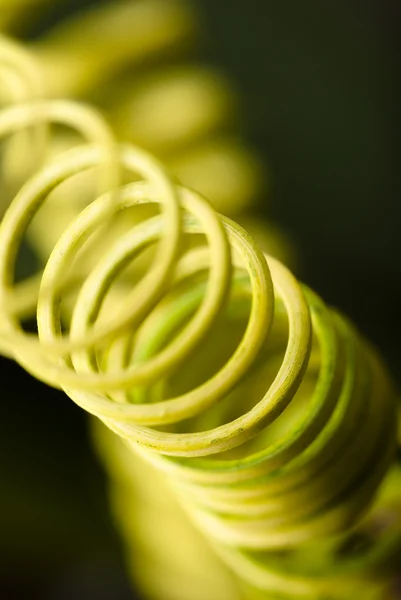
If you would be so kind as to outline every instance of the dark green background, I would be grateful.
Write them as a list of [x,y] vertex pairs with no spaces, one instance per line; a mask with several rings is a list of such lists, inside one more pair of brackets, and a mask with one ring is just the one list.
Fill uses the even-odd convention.
[[[400,4],[382,0],[375,2],[303,0],[197,0],[204,20],[203,59],[226,72],[241,96],[245,136],[258,148],[271,174],[271,194],[260,210],[273,218],[291,235],[300,255],[298,275],[331,303],[341,308],[382,349],[396,378],[400,380],[401,295],[399,283],[401,273],[399,143],[399,65]],[[33,380],[14,364],[2,359],[0,365],[2,407],[0,428],[0,599],[23,598],[47,600],[121,600],[132,597],[125,582],[118,541],[108,515],[104,478],[88,444],[85,415],[67,398]],[[85,2],[53,2],[53,7],[39,23],[42,29]],[[29,35],[40,34],[38,28]]]

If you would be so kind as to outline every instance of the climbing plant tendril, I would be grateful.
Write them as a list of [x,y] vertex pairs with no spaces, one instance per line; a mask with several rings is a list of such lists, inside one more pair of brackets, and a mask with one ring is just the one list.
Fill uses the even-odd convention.
[[[44,163],[22,186],[5,212],[0,228],[0,349],[37,378],[64,391],[77,404],[98,419],[95,435],[112,468],[133,481],[144,470],[149,485],[166,486],[181,509],[239,581],[229,594],[238,598],[314,598],[318,599],[390,598],[401,546],[400,470],[396,462],[397,434],[396,394],[388,373],[376,353],[343,315],[331,308],[273,257],[264,255],[248,233],[235,222],[216,213],[201,195],[180,185],[152,155],[131,144],[117,145],[106,123],[93,109],[68,101],[34,99],[4,108],[0,115],[0,135],[5,136],[38,125],[61,124],[77,131],[85,142]],[[99,193],[63,232],[33,286],[30,304],[36,309],[37,335],[25,333],[12,299],[18,297],[15,282],[16,258],[30,224],[55,189],[85,171],[92,175]],[[114,218],[145,207],[150,211],[122,235],[103,242],[101,235]],[[85,249],[96,242],[97,259],[87,270],[79,268]],[[120,510],[119,518],[128,533],[129,501]],[[67,295],[72,300],[67,311],[62,308]],[[167,543],[180,547],[180,537]],[[143,259],[141,270],[131,267]]]

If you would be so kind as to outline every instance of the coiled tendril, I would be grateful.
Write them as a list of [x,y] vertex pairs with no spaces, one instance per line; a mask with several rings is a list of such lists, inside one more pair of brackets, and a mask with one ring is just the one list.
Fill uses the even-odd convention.
[[[7,211],[0,227],[0,305],[2,345],[29,371],[50,385],[61,387],[78,404],[126,440],[132,449],[169,476],[176,494],[193,519],[236,572],[258,588],[283,592],[295,596],[331,590],[332,576],[308,579],[296,572],[300,553],[322,541],[325,568],[311,560],[310,571],[352,571],[347,586],[361,583],[348,562],[332,558],[339,537],[353,527],[369,505],[393,459],[396,442],[395,396],[383,367],[373,351],[345,318],[332,310],[276,260],[263,255],[248,234],[231,220],[219,216],[199,194],[179,186],[156,160],[135,146],[105,147],[110,135],[100,127],[97,144],[79,146],[37,172],[21,189]],[[100,166],[109,177],[118,171],[122,169],[142,180],[102,193],[72,223],[57,242],[42,273],[37,304],[38,340],[25,333],[10,306],[16,255],[27,228],[50,192],[72,175]],[[92,270],[82,276],[69,323],[62,323],[61,296],[69,291],[65,281],[80,252],[112,214],[145,204],[153,204],[160,210],[108,246]],[[98,118],[87,109],[67,103],[41,102],[39,113],[34,104],[8,109],[0,118],[1,134],[32,123],[40,115],[76,126],[94,139]],[[203,348],[211,350],[227,338],[213,338],[214,330],[228,338],[236,327],[243,330],[225,361],[208,362],[209,373],[198,381],[198,372],[206,362],[196,354]],[[130,263],[155,245],[156,249],[148,271],[136,281],[124,275]],[[275,553],[278,549],[293,552],[293,576],[283,576]],[[175,394],[182,376],[191,368],[195,384]],[[111,303],[105,304],[120,277],[124,283]],[[284,428],[271,438],[270,429],[284,420]],[[297,406],[289,425],[285,425],[286,411]]]
[[[44,166],[24,184],[5,213],[0,229],[0,348],[38,378],[65,391],[77,403],[125,440],[129,448],[164,474],[179,502],[229,566],[258,593],[277,593],[285,597],[354,598],[357,592],[379,598],[392,576],[382,570],[400,546],[399,470],[390,471],[396,446],[396,405],[392,384],[376,353],[344,317],[330,308],[276,260],[263,254],[249,235],[234,222],[217,214],[199,194],[181,186],[152,155],[132,145],[116,146],[107,125],[92,109],[70,102],[41,100],[6,108],[0,115],[0,136],[8,135],[32,125],[55,121],[77,130],[89,143],[75,147]],[[24,332],[13,305],[15,262],[26,231],[49,195],[60,185],[85,171],[100,181],[100,195],[74,219],[57,242],[42,272],[37,297],[37,337]],[[151,214],[104,247],[100,235],[117,215],[149,205]],[[358,557],[342,550],[355,531],[369,532],[394,504],[397,516]],[[78,269],[78,282],[73,278],[85,250],[95,239],[98,258],[88,271]],[[149,254],[145,274],[127,268],[145,253]],[[73,299],[70,315],[62,312],[63,299],[70,294]],[[134,182],[119,186],[121,174]],[[381,486],[381,494],[371,510],[371,503]]]

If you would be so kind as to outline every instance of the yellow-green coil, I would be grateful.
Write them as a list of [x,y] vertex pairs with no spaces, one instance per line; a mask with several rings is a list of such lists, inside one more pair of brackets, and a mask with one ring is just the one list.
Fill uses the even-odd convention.
[[[396,465],[397,416],[395,391],[386,370],[375,352],[343,315],[328,307],[277,260],[263,254],[247,232],[230,219],[217,214],[200,194],[181,186],[155,158],[135,145],[115,145],[107,124],[92,109],[69,102],[41,100],[6,108],[0,116],[0,132],[3,136],[35,124],[56,122],[75,129],[88,143],[74,147],[35,173],[21,188],[7,210],[0,226],[0,337],[2,351],[42,381],[63,389],[72,400],[97,418],[122,439],[136,461],[142,461],[157,470],[187,516],[204,535],[218,556],[242,580],[244,598],[380,598],[389,596],[400,537],[399,470]],[[41,275],[36,310],[38,337],[24,332],[13,305],[15,264],[18,250],[33,218],[57,186],[84,172],[91,173],[101,192],[72,222],[55,245]],[[98,239],[120,214],[146,206],[150,211],[142,221],[105,245]],[[88,272],[79,268],[81,255],[95,239],[98,259]],[[357,556],[346,549],[357,533],[370,541]],[[146,271],[139,274],[128,267],[144,253],[149,253]],[[63,322],[62,301],[72,295],[71,312]]]

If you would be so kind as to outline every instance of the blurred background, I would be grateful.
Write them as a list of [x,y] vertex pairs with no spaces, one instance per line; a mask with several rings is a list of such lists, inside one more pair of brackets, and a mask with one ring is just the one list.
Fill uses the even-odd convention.
[[[297,275],[320,294],[329,304],[340,307],[381,350],[400,383],[401,287],[400,120],[400,57],[401,9],[397,0],[276,1],[266,0],[195,0],[201,21],[200,59],[224,72],[239,95],[244,138],[256,147],[269,174],[269,191],[257,210],[270,216],[291,237],[297,252]],[[0,599],[24,598],[47,600],[123,600],[134,597],[125,574],[122,550],[108,510],[106,478],[89,444],[86,415],[62,394],[43,386],[6,359],[0,359],[2,415],[0,421]],[[57,0],[41,10],[27,8],[29,18],[14,26],[14,32],[23,39],[35,39],[55,23],[96,0]]]

